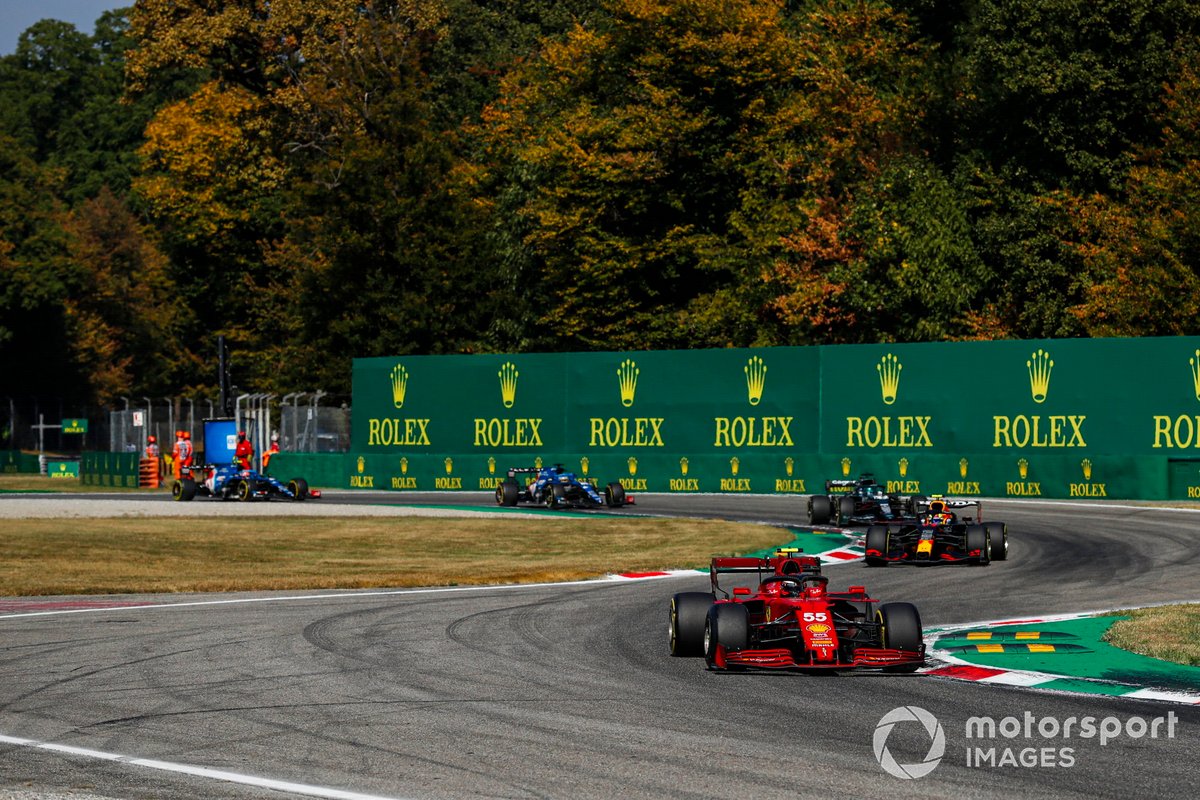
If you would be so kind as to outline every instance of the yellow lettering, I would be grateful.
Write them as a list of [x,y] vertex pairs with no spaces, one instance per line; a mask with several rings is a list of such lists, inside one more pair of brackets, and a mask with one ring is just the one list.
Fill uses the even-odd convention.
[[[1012,447],[1012,440],[1010,430],[1011,422],[1009,418],[1004,416],[994,416],[994,440],[993,447]],[[1001,440],[1003,436],[1003,444]]]
[[861,417],[847,417],[847,447],[863,447],[862,431],[863,421]]

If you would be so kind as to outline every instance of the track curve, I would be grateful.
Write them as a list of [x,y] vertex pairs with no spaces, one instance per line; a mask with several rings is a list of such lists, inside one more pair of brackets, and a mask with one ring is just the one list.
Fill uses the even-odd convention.
[[[0,618],[0,735],[295,783],[288,795],[448,798],[473,797],[908,797],[1194,797],[1200,759],[1200,710],[1148,702],[1046,694],[918,676],[845,673],[834,676],[710,674],[699,661],[666,656],[666,608],[671,592],[707,588],[707,577],[697,576],[655,581],[403,592],[316,593],[304,600],[277,596],[168,596],[165,607],[90,610],[86,613]],[[826,568],[834,587],[864,582],[875,597],[916,602],[927,625],[1044,613],[1061,613],[1200,598],[1196,513],[1162,509],[984,501],[988,517],[1010,522],[1010,561],[979,567],[868,569],[857,563]],[[150,798],[279,797],[278,789],[70,753],[49,752],[0,740],[0,787],[87,791],[105,797]],[[1038,735],[983,743],[1000,748],[1072,748],[1074,766],[966,766],[968,716],[1031,718],[1177,716],[1174,738],[1046,740]],[[944,726],[946,749],[941,764],[927,777],[904,782],[881,771],[872,748],[876,724],[891,709],[913,705],[931,711]],[[639,496],[639,511],[798,523],[801,501],[787,498],[676,498]],[[900,724],[885,743],[898,762],[918,762],[926,755],[931,739],[918,725]]]

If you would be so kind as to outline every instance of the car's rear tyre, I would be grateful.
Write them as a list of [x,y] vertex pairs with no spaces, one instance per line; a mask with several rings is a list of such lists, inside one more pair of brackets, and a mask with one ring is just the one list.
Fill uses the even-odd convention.
[[197,492],[197,484],[189,478],[185,478],[174,482],[172,486],[172,496],[174,501],[191,501],[195,496]]
[[[923,638],[923,633],[919,613],[913,604],[900,602],[882,604],[877,611],[877,620],[881,627],[881,645],[886,648],[910,651],[920,651]],[[915,672],[921,664],[909,664],[885,668],[887,672]]]
[[237,481],[232,491],[232,496],[237,500],[245,502],[250,501],[253,496],[252,487],[249,481],[244,479]]
[[990,563],[990,548],[988,530],[982,525],[969,525],[966,530],[964,546],[967,551],[974,551],[978,550],[980,554],[972,563],[983,566]]
[[988,533],[990,540],[990,560],[995,561],[1003,561],[1007,559],[1008,549],[1007,524],[1002,522],[989,522],[983,524]]
[[287,487],[288,491],[292,494],[293,501],[304,501],[308,496],[308,486],[307,481],[303,478],[293,478],[288,482]]
[[828,523],[832,516],[832,505],[828,496],[811,496],[808,501],[808,513],[810,525],[818,525]]
[[856,502],[854,498],[850,497],[840,497],[838,500],[838,525],[845,525],[854,515],[856,508]]
[[709,608],[713,605],[712,594],[700,592],[685,592],[675,594],[671,601],[670,612],[669,646],[671,655],[675,657],[695,657],[704,655],[704,635],[706,620]]
[[749,639],[749,622],[748,611],[744,606],[734,603],[713,604],[707,612],[704,636],[704,652],[706,663],[710,669],[716,669],[716,647],[719,643],[728,650],[740,650],[747,646]]
[[604,493],[606,505],[610,507],[620,507],[625,505],[626,499],[625,488],[618,482],[609,482],[605,488],[605,493]]
[[868,555],[863,559],[868,567],[878,567],[887,565],[886,555],[890,552],[889,530],[887,526],[868,526],[864,543],[866,551],[878,550],[884,557],[876,557]]
[[510,507],[517,505],[520,493],[520,488],[517,482],[510,478],[506,478],[496,487],[496,501],[498,505]]

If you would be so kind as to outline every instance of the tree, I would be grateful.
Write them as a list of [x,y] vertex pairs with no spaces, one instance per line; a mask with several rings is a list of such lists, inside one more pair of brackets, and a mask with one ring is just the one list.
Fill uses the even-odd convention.
[[500,99],[484,115],[485,134],[491,144],[489,186],[505,238],[506,286],[518,303],[512,345],[551,349],[636,348],[744,344],[754,339],[753,313],[744,311],[736,289],[746,264],[730,222],[747,182],[738,157],[744,143],[768,113],[778,88],[791,78],[794,51],[786,30],[780,2],[744,2],[616,0],[593,27],[575,26],[563,42],[547,41],[537,59],[518,67],[503,81]]
[[1200,333],[1200,138],[1200,60],[1195,52],[1185,53],[1177,79],[1165,88],[1161,114],[1155,119],[1161,127],[1159,144],[1142,150],[1126,182],[1129,191],[1124,199],[1097,194],[1080,196],[1064,192],[1055,197],[1075,223],[1071,245],[1095,280],[1070,310],[1088,336],[1193,335]]

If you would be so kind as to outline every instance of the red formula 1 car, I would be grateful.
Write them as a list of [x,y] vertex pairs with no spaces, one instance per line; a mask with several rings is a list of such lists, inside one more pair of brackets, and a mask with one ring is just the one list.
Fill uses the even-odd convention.
[[[828,577],[821,575],[817,558],[798,555],[796,550],[782,550],[769,558],[741,557],[712,558],[711,566],[712,593],[688,592],[675,594],[670,605],[670,651],[673,656],[704,656],[710,670],[731,670],[749,667],[819,669],[878,668],[894,672],[913,672],[925,663],[921,622],[916,608],[910,603],[880,603],[867,595],[864,587],[852,586],[845,592],[827,592]],[[757,573],[758,588],[735,587],[731,594],[720,587],[719,576],[730,573]]]

